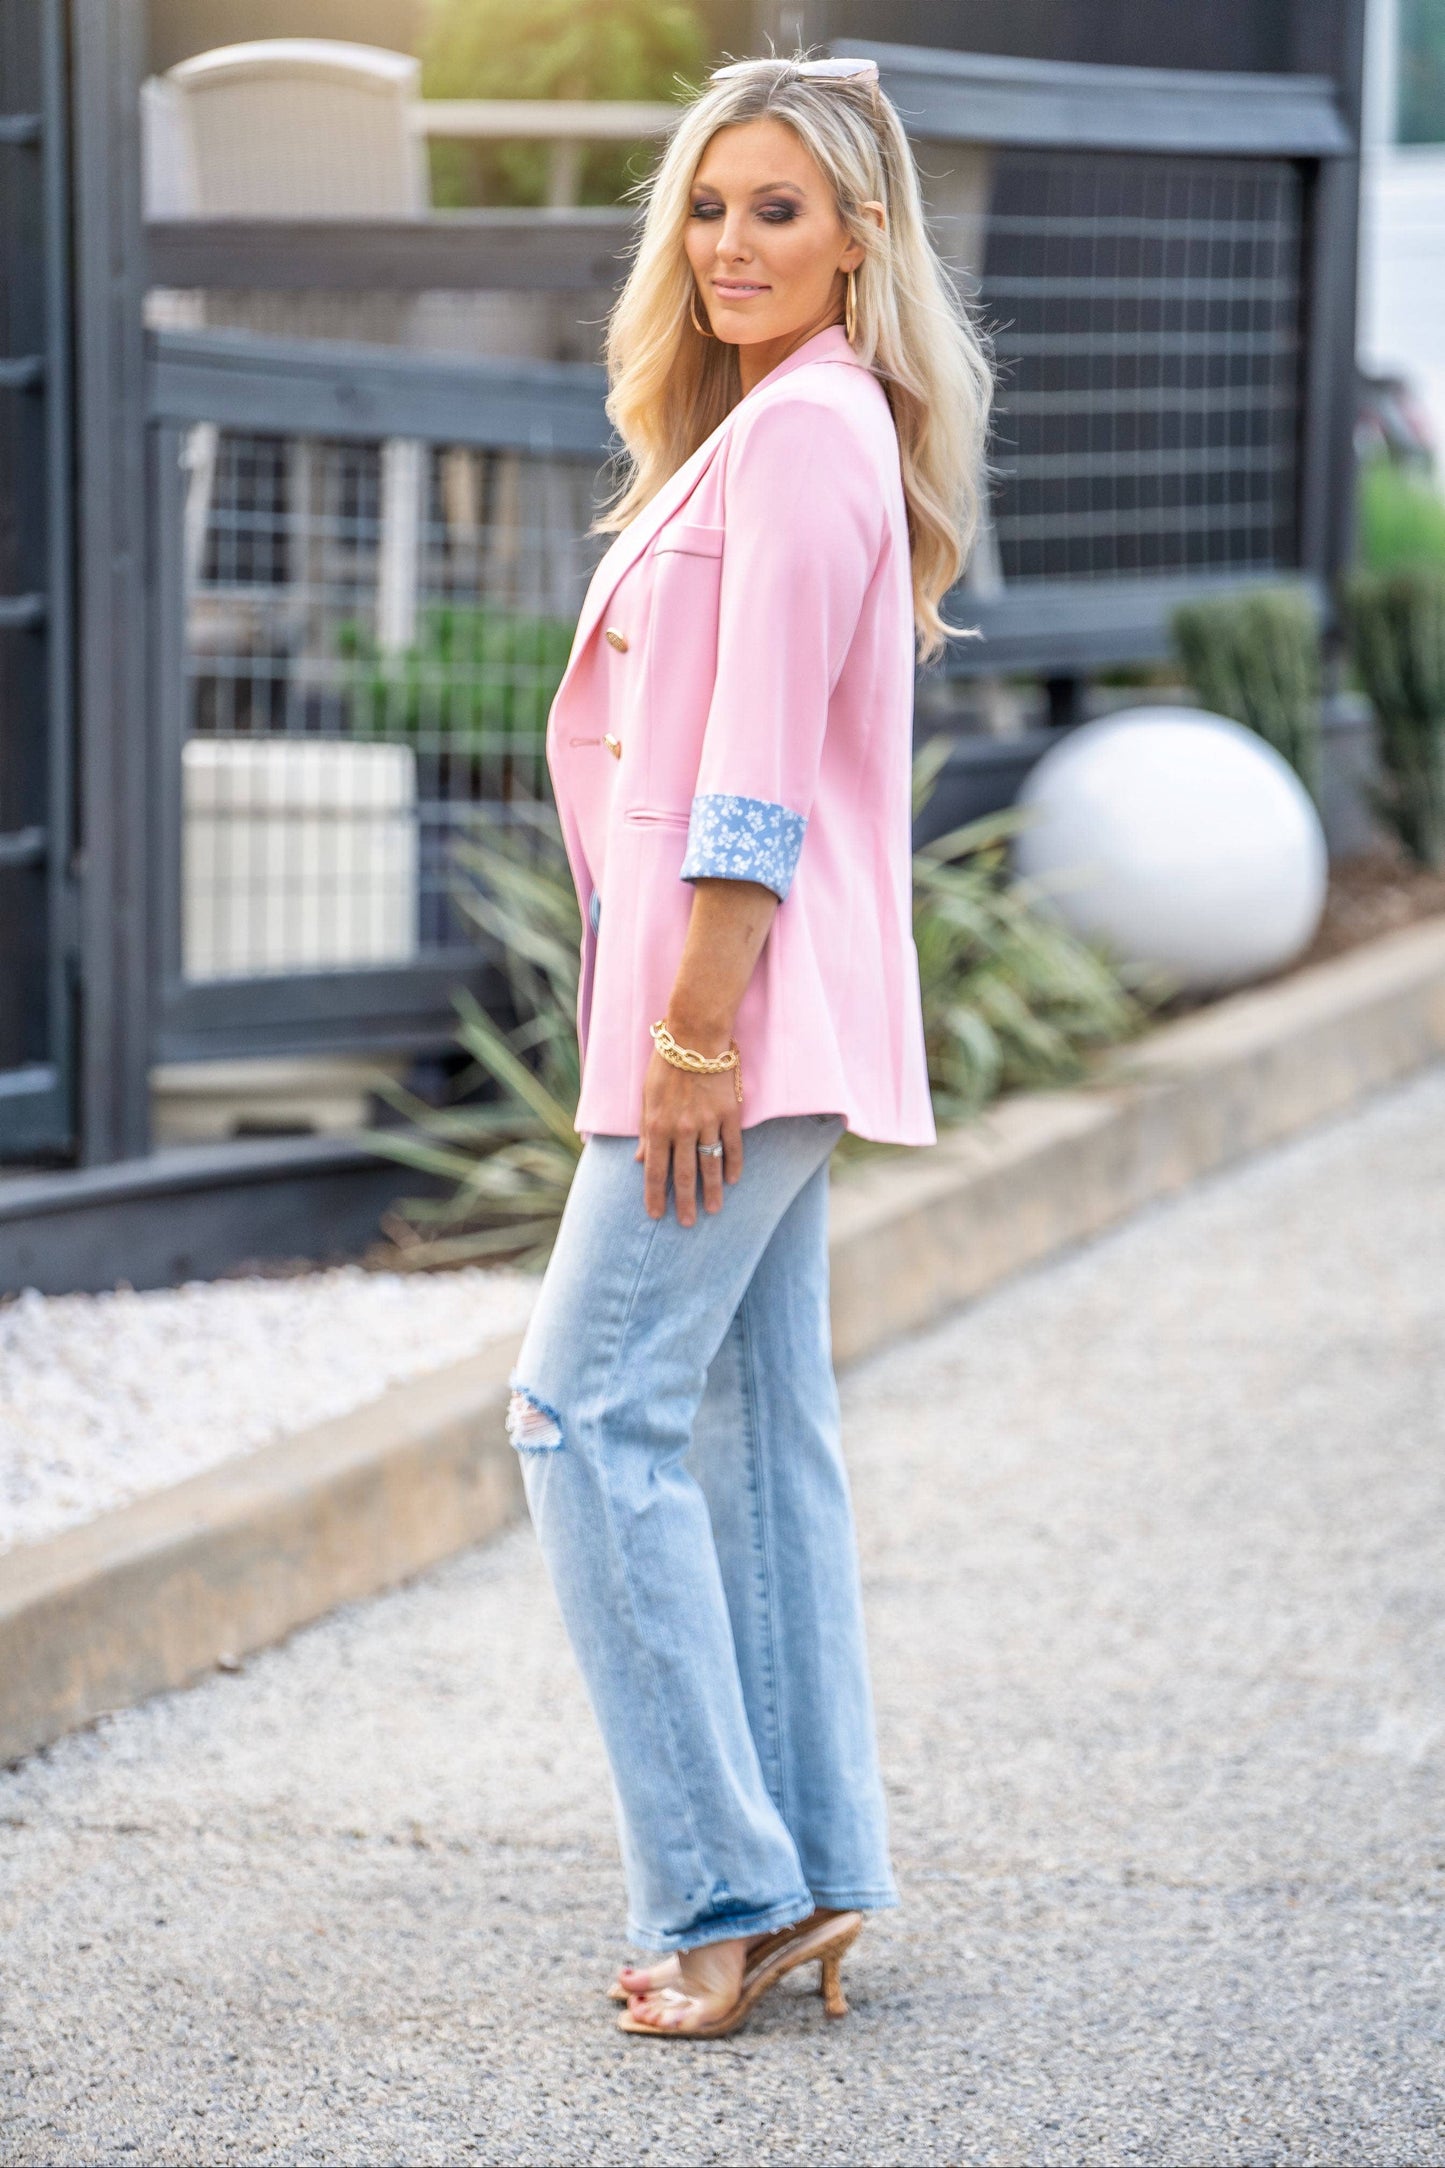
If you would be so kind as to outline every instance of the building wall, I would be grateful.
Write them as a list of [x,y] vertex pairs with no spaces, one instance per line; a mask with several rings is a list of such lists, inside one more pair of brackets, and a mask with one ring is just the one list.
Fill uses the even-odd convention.
[[[1211,0],[1196,8],[1171,0],[991,0],[698,0],[718,53],[767,51],[770,38],[781,48],[843,36],[1018,56],[1158,67],[1264,71],[1329,69],[1341,43],[1350,0]],[[149,67],[157,72],[194,53],[245,38],[322,35],[412,51],[418,42],[428,0],[149,0]]]
[[1403,375],[1411,381],[1429,418],[1441,464],[1445,465],[1445,192],[1445,143],[1398,145],[1400,0],[1369,0],[1360,247],[1361,296],[1358,349],[1362,366],[1373,372]]
[[1289,67],[1289,0],[1211,0],[1199,10],[1167,0],[1121,5],[1118,0],[932,0],[830,0],[823,9],[829,34],[1029,57],[1125,65],[1218,69],[1274,70]]
[[1209,0],[1193,8],[1181,0],[927,0],[754,0],[749,21],[746,0],[714,0],[706,11],[722,42],[739,49],[766,50],[769,34],[786,50],[800,35],[807,41],[846,36],[1024,57],[1184,69],[1347,73],[1352,0]]

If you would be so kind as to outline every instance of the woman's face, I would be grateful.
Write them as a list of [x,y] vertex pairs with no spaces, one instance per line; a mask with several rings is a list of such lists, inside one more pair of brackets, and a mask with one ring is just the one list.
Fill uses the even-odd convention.
[[766,118],[724,127],[711,138],[693,178],[685,246],[713,335],[742,348],[792,345],[841,316],[844,276],[864,255],[839,218],[831,187],[794,131],[780,120]]

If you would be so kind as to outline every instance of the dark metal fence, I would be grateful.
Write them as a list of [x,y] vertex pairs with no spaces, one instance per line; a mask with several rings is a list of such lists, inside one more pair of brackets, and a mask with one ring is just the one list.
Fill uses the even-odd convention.
[[155,668],[159,730],[159,1050],[166,1059],[271,1048],[420,1044],[447,1032],[451,988],[479,979],[478,951],[455,901],[460,846],[506,820],[511,804],[545,793],[544,727],[587,579],[604,542],[587,536],[607,434],[598,372],[582,365],[455,363],[371,348],[160,332],[152,343],[159,586]]
[[1314,585],[1322,610],[1347,547],[1353,394],[1355,139],[1325,76],[1212,75],[943,53],[845,40],[835,50],[873,56],[919,147],[925,172],[944,173],[962,151],[984,146],[992,157],[980,230],[965,258],[1001,363],[992,530],[962,611],[985,635],[948,658],[958,676],[1033,671],[1050,677],[1165,656],[1173,607],[1198,591],[1293,574]]
[[1135,157],[1013,150],[1000,157],[995,175],[982,289],[984,315],[995,324],[1001,387],[994,455],[1000,483],[993,522],[1004,585],[1272,574],[1299,563],[1300,383],[1305,185],[1298,167],[1286,161]]

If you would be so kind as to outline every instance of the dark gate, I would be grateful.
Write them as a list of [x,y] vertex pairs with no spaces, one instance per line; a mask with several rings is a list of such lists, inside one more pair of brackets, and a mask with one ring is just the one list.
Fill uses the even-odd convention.
[[73,948],[70,874],[71,614],[69,303],[65,27],[61,0],[0,11],[0,465],[0,1159],[37,1159],[65,1151],[73,1135]]

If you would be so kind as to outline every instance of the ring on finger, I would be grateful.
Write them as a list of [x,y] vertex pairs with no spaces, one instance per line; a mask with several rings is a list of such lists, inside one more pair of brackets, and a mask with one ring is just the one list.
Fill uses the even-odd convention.
[[714,1158],[721,1157],[724,1150],[723,1143],[719,1140],[708,1144],[698,1144],[696,1148],[699,1155]]

